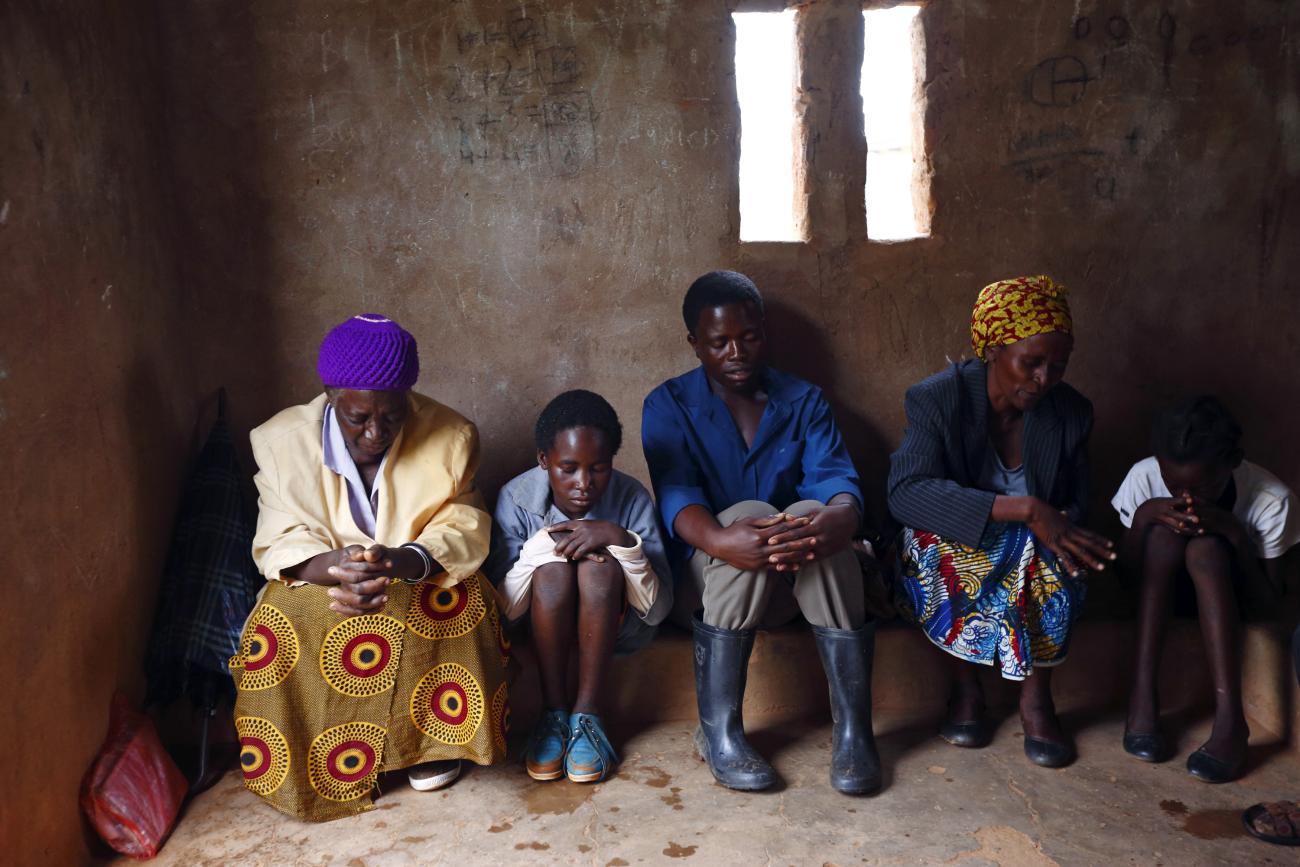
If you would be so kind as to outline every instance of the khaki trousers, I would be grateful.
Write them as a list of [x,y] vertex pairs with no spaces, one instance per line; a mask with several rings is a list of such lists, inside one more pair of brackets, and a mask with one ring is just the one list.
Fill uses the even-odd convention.
[[[703,607],[703,620],[708,625],[731,630],[778,627],[790,622],[801,612],[811,625],[841,629],[858,629],[867,619],[862,570],[853,551],[847,548],[833,556],[801,564],[798,572],[780,572],[773,569],[742,570],[697,549],[687,565],[689,579],[678,583],[672,617],[673,622],[689,630],[693,613]],[[725,527],[745,518],[770,516],[779,512],[800,516],[824,506],[816,500],[804,500],[780,510],[765,502],[749,500],[735,504],[716,516],[719,524]]]

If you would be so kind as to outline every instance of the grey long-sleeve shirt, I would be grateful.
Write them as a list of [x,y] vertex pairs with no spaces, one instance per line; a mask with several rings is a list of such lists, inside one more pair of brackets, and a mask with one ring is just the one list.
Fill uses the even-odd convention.
[[[534,467],[511,480],[501,489],[494,515],[491,551],[484,567],[485,573],[494,586],[499,586],[519,557],[525,543],[544,527],[570,520],[554,506],[547,474],[539,467]],[[584,518],[614,522],[639,537],[644,555],[659,578],[659,587],[653,603],[645,613],[637,612],[646,625],[655,626],[662,622],[672,609],[673,585],[654,503],[648,491],[637,480],[614,469],[609,486],[601,499]]]

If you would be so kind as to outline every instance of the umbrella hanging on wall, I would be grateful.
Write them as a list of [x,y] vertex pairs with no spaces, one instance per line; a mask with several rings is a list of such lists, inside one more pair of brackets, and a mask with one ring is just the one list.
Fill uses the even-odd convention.
[[192,468],[183,491],[165,565],[158,606],[146,659],[148,690],[146,704],[162,706],[186,696],[203,715],[197,769],[191,781],[191,794],[206,786],[208,725],[222,701],[233,701],[234,687],[226,664],[237,652],[243,624],[252,608],[262,580],[251,558],[253,527],[241,490],[242,474],[226,417],[226,396],[224,388],[219,391],[218,416]]

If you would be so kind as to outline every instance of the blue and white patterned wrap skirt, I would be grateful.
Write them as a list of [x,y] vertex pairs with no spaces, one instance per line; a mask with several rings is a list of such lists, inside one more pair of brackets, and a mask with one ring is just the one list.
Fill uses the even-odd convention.
[[1053,666],[1065,660],[1071,629],[1083,603],[1087,585],[1063,570],[1052,553],[1042,547],[1025,524],[989,522],[978,547],[969,547],[922,530],[904,529],[900,540],[901,578],[898,585],[899,607],[904,617],[918,624],[933,643],[955,656],[971,662],[998,666],[1004,678],[1023,681],[1036,666]]

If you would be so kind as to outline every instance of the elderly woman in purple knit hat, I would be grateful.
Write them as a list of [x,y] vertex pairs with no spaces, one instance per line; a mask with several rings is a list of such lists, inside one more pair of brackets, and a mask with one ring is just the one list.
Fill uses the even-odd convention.
[[235,712],[245,785],[278,809],[309,821],[325,820],[369,810],[380,771],[406,769],[413,788],[429,791],[452,783],[463,759],[486,765],[505,758],[508,713],[506,674],[509,650],[490,589],[478,569],[489,548],[490,519],[475,484],[479,443],[475,426],[453,410],[411,390],[419,374],[416,341],[397,322],[366,313],[339,324],[322,341],[318,368],[325,392],[309,403],[283,410],[250,434],[258,467],[259,517],[252,555],[268,581],[244,629],[239,654],[230,661],[238,690]]

